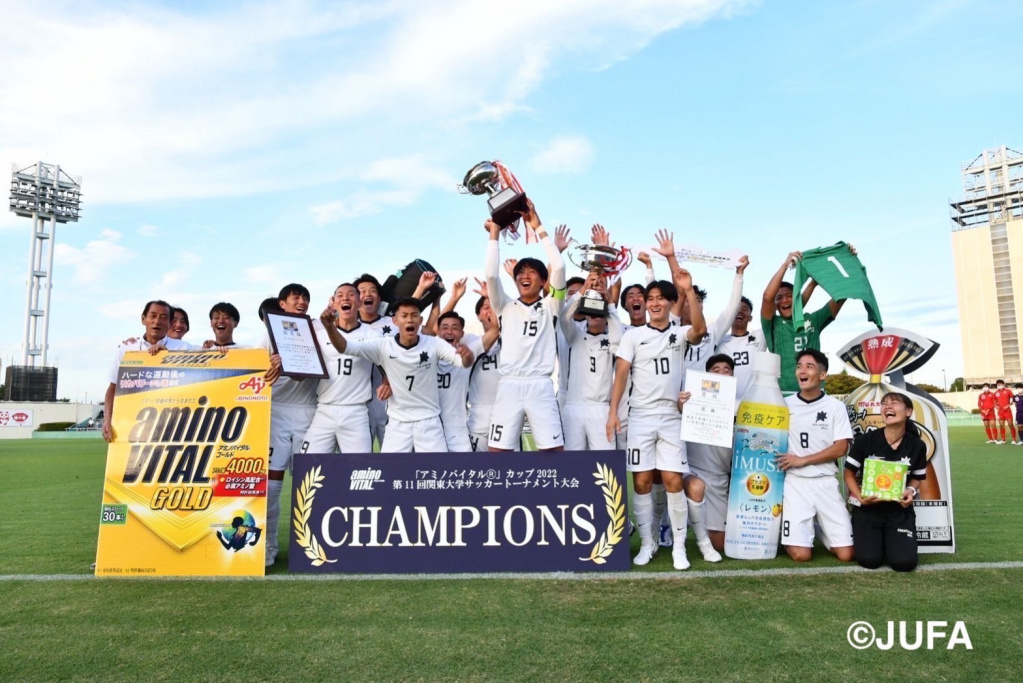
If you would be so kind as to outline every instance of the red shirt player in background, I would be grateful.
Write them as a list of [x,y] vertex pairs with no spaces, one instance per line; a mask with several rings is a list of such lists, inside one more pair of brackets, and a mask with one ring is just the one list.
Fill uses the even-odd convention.
[[990,391],[990,386],[985,382],[978,398],[978,406],[988,439],[987,444],[996,443],[996,428],[994,411],[995,405],[995,397],[994,393]]
[[1012,441],[1012,445],[1018,445],[1017,436],[1012,411],[1012,403],[1013,393],[1005,384],[1003,380],[999,379],[996,383],[996,389],[994,393],[996,412],[996,416],[1000,433],[1000,439],[997,443],[1002,444],[1006,444],[1006,424],[1008,424],[1011,431]]

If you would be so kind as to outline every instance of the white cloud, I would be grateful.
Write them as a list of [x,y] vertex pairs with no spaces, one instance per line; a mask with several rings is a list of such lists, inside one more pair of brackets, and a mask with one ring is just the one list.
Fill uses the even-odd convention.
[[551,140],[547,147],[533,158],[532,163],[535,170],[540,173],[551,174],[573,174],[582,172],[591,166],[596,154],[596,150],[592,142],[584,136],[560,136]]
[[146,224],[139,227],[137,231],[139,235],[149,238],[155,237],[159,233],[159,229],[156,225]]
[[387,189],[373,190],[360,189],[345,199],[315,205],[309,208],[310,217],[314,224],[321,226],[378,213],[390,206],[407,206],[417,202],[424,192],[430,189],[452,191],[456,186],[457,180],[443,169],[429,164],[420,154],[406,157],[382,159],[372,162],[365,171],[358,175],[358,180],[371,185],[385,184],[391,186]]
[[129,262],[136,257],[135,252],[120,244],[121,234],[115,230],[103,229],[101,233],[102,238],[88,242],[83,249],[60,243],[56,244],[54,253],[55,271],[57,265],[74,267],[74,280],[80,284],[95,285],[110,275],[115,267]]
[[[52,8],[24,3],[6,6],[0,32],[0,91],[20,94],[0,109],[0,157],[28,162],[42,156],[83,176],[86,195],[93,203],[242,195],[355,178],[383,148],[436,153],[449,147],[442,141],[424,141],[422,130],[440,130],[472,119],[495,120],[528,110],[527,98],[554,68],[591,71],[627,57],[664,32],[723,15],[748,4],[745,0],[522,0],[501,16],[501,29],[495,32],[493,6],[469,0],[424,3],[405,0],[336,4],[311,0],[280,0],[257,4],[225,4],[190,15],[179,9],[131,4],[84,3]],[[58,95],[62,106],[39,108],[34,104]],[[324,152],[336,153],[324,172]]]

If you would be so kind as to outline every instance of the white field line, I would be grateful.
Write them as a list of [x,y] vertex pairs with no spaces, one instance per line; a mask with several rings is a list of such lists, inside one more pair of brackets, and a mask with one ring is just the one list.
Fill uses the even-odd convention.
[[[810,576],[863,573],[888,570],[869,570],[854,566],[834,567],[794,567],[788,568],[669,572],[596,572],[582,573],[560,572],[534,573],[457,573],[435,574],[320,574],[304,573],[274,574],[262,577],[97,577],[92,574],[0,574],[0,582],[21,581],[51,582],[55,581],[130,580],[166,581],[416,581],[497,579],[502,580],[534,580],[579,581],[620,580],[630,581],[655,580],[684,580],[714,578],[725,578]],[[941,563],[918,566],[916,572],[968,571],[974,570],[1023,569],[1023,561],[1000,562]]]

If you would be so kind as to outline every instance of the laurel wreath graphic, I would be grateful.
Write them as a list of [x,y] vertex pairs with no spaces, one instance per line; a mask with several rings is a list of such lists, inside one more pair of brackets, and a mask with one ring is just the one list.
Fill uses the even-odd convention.
[[616,545],[622,540],[625,523],[625,508],[621,486],[608,466],[598,463],[597,470],[594,474],[596,485],[600,487],[603,493],[607,512],[610,519],[605,531],[593,548],[589,557],[579,559],[583,561],[591,561],[597,564],[604,564]]
[[322,488],[322,482],[325,478],[321,473],[321,468],[318,466],[307,472],[296,494],[293,525],[296,532],[296,540],[299,546],[303,548],[306,556],[310,559],[313,566],[320,566],[326,563],[334,563],[337,561],[328,558],[323,548],[316,537],[311,531],[308,522],[311,512],[316,489]]

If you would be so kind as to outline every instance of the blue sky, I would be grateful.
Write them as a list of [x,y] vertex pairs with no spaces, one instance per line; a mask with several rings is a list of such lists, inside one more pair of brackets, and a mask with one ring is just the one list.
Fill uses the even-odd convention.
[[[483,271],[485,201],[454,192],[467,168],[484,159],[501,159],[517,174],[549,226],[566,222],[584,242],[592,222],[605,224],[617,242],[647,248],[657,228],[673,229],[678,243],[749,252],[746,292],[755,302],[786,253],[847,240],[859,248],[887,325],[915,330],[942,343],[938,355],[913,379],[939,384],[962,369],[947,203],[961,192],[960,166],[990,146],[1023,147],[1023,100],[1008,26],[1021,24],[1023,6],[1013,2],[731,2],[727,0],[525,1],[508,6],[453,0],[447,2],[75,3],[6,6],[0,33],[0,161],[26,166],[40,158],[84,177],[82,220],[59,230],[50,331],[51,359],[60,362],[60,396],[97,399],[118,340],[139,332],[141,306],[148,298],[166,298],[190,311],[193,343],[207,337],[206,313],[215,301],[231,300],[243,311],[239,342],[258,337],[257,302],[291,280],[308,284],[318,311],[336,284],[366,270],[384,276],[416,257],[433,262],[446,280]],[[0,314],[0,361],[20,362],[30,221],[0,214]],[[823,337],[830,352],[868,328],[862,307],[851,303]],[[713,317],[723,304],[731,274],[695,265],[695,280],[711,290],[706,312]],[[518,244],[502,253],[520,257],[538,249]],[[625,280],[643,277],[635,267]]]

